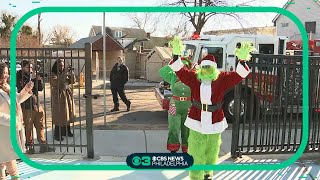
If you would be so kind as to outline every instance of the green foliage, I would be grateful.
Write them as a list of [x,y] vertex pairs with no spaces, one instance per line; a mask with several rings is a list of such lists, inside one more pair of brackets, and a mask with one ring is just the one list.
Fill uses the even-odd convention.
[[22,25],[21,32],[23,34],[29,36],[33,35],[33,31],[32,27],[28,26],[29,25],[24,25],[23,27]]
[[1,37],[9,37],[14,26],[16,22],[17,16],[11,15],[7,13],[3,12],[1,16],[0,34]]

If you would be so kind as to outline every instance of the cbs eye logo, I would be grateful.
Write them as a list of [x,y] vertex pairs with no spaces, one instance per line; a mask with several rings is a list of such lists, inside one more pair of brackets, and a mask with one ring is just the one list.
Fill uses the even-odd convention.
[[137,156],[135,156],[132,160],[133,165],[138,166],[141,164],[143,166],[147,166],[151,165],[151,158],[148,156],[144,156],[141,158]]

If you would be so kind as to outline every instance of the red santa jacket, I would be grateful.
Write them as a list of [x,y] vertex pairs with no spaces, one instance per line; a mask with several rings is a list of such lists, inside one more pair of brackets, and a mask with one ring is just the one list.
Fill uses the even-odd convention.
[[[182,82],[190,87],[192,100],[200,102],[203,104],[214,105],[220,102],[223,102],[223,98],[226,91],[238,84],[244,78],[250,73],[247,67],[245,67],[239,63],[236,69],[236,72],[220,72],[217,80],[213,81],[206,82],[202,82],[197,79],[196,72],[195,70],[191,71],[185,67],[183,65],[180,59],[179,59],[169,66],[176,72],[176,74]],[[185,123],[186,126],[191,129],[199,132],[203,134],[211,134],[220,133],[224,131],[228,126],[227,122],[224,116],[223,110],[221,108],[213,112],[203,111],[192,105]]]

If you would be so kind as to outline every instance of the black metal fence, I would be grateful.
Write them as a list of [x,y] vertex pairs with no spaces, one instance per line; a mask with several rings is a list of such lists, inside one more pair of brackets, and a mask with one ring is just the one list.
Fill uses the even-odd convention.
[[[92,78],[91,64],[92,56],[92,45],[87,43],[85,48],[72,49],[70,48],[17,48],[17,55],[16,59],[17,67],[17,88],[19,92],[31,79],[35,85],[33,91],[35,98],[31,98],[21,104],[23,112],[23,116],[27,142],[26,143],[28,149],[27,153],[49,152],[53,150],[59,153],[87,153],[88,158],[93,158],[94,154],[93,150],[92,115]],[[10,49],[1,48],[0,51],[0,60],[10,63]],[[61,60],[64,69],[59,69],[59,62],[56,69],[52,68],[57,60]],[[26,66],[21,63],[28,60],[32,65]],[[10,69],[11,74],[16,70]],[[68,122],[65,121],[67,116]]]
[[[241,154],[280,153],[284,153],[295,152],[299,147],[302,137],[302,56],[267,55],[255,54],[249,64],[252,72],[242,83],[235,88],[235,119],[233,123],[231,153],[233,157],[241,156]],[[319,113],[319,85],[320,57],[309,57],[310,77],[309,81],[310,89],[310,99],[309,111],[310,115],[309,122],[309,143],[306,151],[315,151],[319,149],[320,128]],[[245,113],[240,117],[240,102],[245,104]]]

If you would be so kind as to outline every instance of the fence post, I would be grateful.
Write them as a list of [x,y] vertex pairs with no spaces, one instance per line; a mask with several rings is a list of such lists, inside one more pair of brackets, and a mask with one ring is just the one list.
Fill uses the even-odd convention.
[[86,98],[86,125],[87,145],[87,158],[92,159],[94,158],[94,153],[93,134],[93,120],[92,101],[92,71],[91,67],[92,55],[92,44],[90,43],[86,43],[85,46],[85,94],[87,95]]
[[238,149],[239,137],[240,118],[240,110],[241,92],[241,83],[234,88],[234,119],[232,125],[232,135],[231,150],[231,154],[232,158],[237,158],[239,154],[237,154]]

